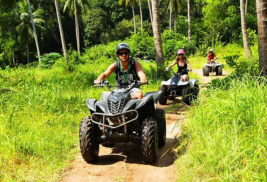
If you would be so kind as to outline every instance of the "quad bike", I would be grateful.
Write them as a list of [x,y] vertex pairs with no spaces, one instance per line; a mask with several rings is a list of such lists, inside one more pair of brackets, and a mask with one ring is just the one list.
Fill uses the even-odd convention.
[[141,146],[143,158],[148,163],[154,163],[157,159],[158,147],[164,147],[166,140],[166,122],[164,109],[156,109],[156,104],[161,93],[160,91],[146,93],[142,99],[131,99],[129,92],[132,88],[141,86],[141,82],[137,81],[126,88],[112,89],[115,86],[110,86],[108,81],[102,81],[100,87],[106,86],[111,92],[102,92],[101,100],[91,99],[87,98],[86,103],[91,112],[91,116],[83,118],[80,124],[79,139],[81,154],[84,160],[89,163],[93,163],[98,159],[99,149],[99,144],[110,144],[131,142]]
[[176,98],[174,97],[182,96],[182,100],[185,104],[190,105],[193,100],[197,98],[199,91],[199,85],[197,84],[198,80],[196,79],[189,79],[189,81],[182,81],[181,78],[182,75],[188,72],[188,70],[185,70],[180,73],[175,73],[170,67],[170,69],[173,73],[173,74],[172,78],[167,81],[163,81],[161,82],[162,86],[158,89],[163,92],[162,93],[159,98],[159,103],[162,105],[166,105],[168,98],[169,100],[173,100]]
[[212,72],[216,72],[216,74],[217,76],[222,75],[222,68],[220,62],[216,62],[215,60],[220,58],[218,57],[214,58],[216,59],[212,59],[210,63],[204,64],[203,71],[203,76],[209,76],[209,73]]

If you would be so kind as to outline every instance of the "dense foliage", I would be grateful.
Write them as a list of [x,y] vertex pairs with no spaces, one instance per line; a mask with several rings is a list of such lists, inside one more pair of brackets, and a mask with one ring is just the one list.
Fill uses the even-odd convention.
[[[160,6],[161,29],[165,40],[169,40],[164,52],[168,60],[177,48],[185,48],[190,54],[195,52],[199,48],[206,52],[209,47],[215,47],[217,42],[232,43],[236,43],[242,45],[239,2],[226,0],[191,0],[192,43],[189,43],[187,39],[187,1],[180,1],[179,11],[172,13],[172,32],[165,33],[169,28],[169,1],[161,1]],[[82,12],[79,23],[82,52],[85,52],[85,48],[91,47],[101,43],[106,44],[112,41],[123,40],[133,34],[134,27],[131,7],[127,7],[123,4],[119,6],[118,1],[109,0],[101,1],[89,0],[92,9]],[[15,27],[20,24],[20,17],[23,12],[19,9],[19,4],[14,1],[7,3],[1,3],[0,10],[0,53],[1,55],[0,64],[3,69],[7,65],[14,67],[20,64],[27,64],[27,59],[26,46],[25,42],[19,42],[18,39],[21,33],[16,31]],[[57,52],[61,53],[61,43],[55,9],[54,1],[36,0],[31,0],[32,10],[42,9],[44,13],[42,17],[43,21],[38,23],[45,29],[37,29],[37,33],[39,41],[41,54],[46,54],[52,52]],[[69,8],[63,13],[63,7],[67,1],[61,0],[59,6],[65,38],[68,49],[73,48],[76,50],[76,39],[74,17],[69,15]],[[247,24],[250,43],[254,45],[257,32],[257,22],[255,10],[255,1],[249,1],[247,17]],[[147,36],[152,36],[152,29],[147,0],[142,0],[143,25],[145,34],[141,39]],[[29,50],[30,62],[37,61],[36,55],[36,49],[34,41],[29,42]],[[139,5],[136,5],[134,9],[137,29],[140,34],[141,25]],[[154,49],[149,47],[149,50],[143,50],[155,54]],[[144,49],[144,45],[136,49]],[[25,4],[26,0],[19,0]],[[176,23],[174,27],[174,19],[176,19]]]

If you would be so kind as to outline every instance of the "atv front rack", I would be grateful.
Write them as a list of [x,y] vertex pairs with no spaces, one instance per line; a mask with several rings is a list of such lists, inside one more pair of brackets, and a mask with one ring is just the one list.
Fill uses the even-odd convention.
[[[125,133],[127,131],[127,127],[126,125],[136,120],[139,116],[137,111],[135,110],[130,110],[123,113],[115,114],[109,115],[111,114],[99,113],[93,113],[91,117],[91,121],[95,124],[103,126],[103,130],[106,126],[108,128],[115,129],[119,128],[123,126],[124,126]],[[111,125],[105,124],[106,118],[117,118],[119,123],[118,125]],[[103,118],[102,122],[94,120],[94,119],[99,116],[102,116]],[[135,115],[137,115],[134,118],[127,121],[126,122],[127,118],[126,117],[130,115],[130,116]]]

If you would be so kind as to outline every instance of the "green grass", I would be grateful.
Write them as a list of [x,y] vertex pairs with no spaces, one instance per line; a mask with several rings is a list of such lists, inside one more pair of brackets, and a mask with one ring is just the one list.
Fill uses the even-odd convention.
[[259,81],[249,78],[244,78],[240,81],[232,80],[229,90],[214,88],[207,91],[196,106],[192,108],[191,112],[183,127],[183,135],[180,141],[181,145],[178,147],[180,155],[176,163],[179,172],[178,181],[267,181],[267,155],[267,136],[266,132],[267,126],[267,92],[266,85],[257,83]]
[[[92,86],[93,80],[109,66],[114,60],[109,60],[100,64],[101,60],[93,62],[88,62],[84,65],[77,65],[74,72],[65,71],[64,67],[60,61],[50,70],[44,70],[36,68],[29,68],[7,69],[0,72],[0,153],[0,181],[53,181],[58,179],[60,171],[64,170],[74,158],[78,151],[78,138],[79,124],[81,119],[90,114],[85,102],[87,97],[100,99],[101,93],[108,88],[96,88]],[[150,83],[142,87],[143,93],[157,90],[160,85],[160,81],[155,80],[155,63],[142,63]],[[115,85],[115,76],[111,75],[108,80]]]

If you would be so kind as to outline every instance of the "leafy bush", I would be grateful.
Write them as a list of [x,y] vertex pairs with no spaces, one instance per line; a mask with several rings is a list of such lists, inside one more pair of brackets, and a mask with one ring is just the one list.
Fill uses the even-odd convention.
[[48,53],[50,54],[46,54],[40,57],[40,61],[41,59],[39,66],[42,68],[46,69],[50,69],[57,59],[61,58],[61,55],[58,53]]

